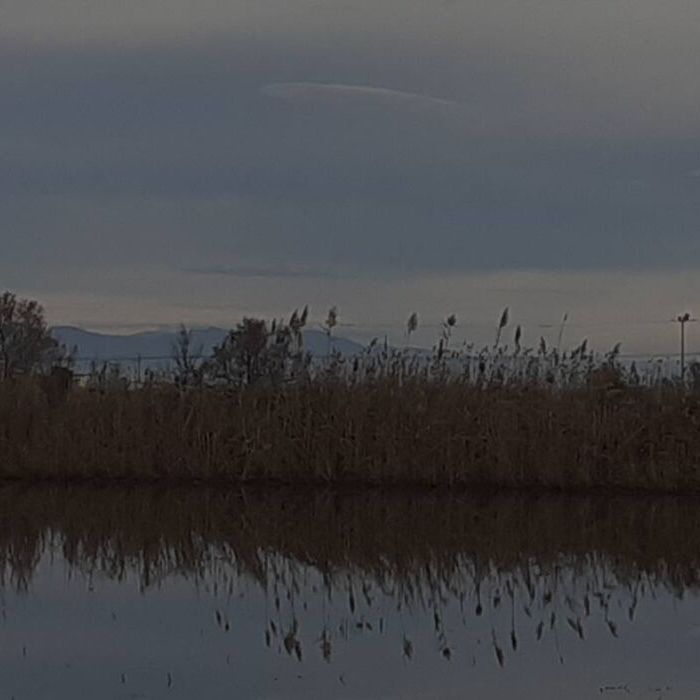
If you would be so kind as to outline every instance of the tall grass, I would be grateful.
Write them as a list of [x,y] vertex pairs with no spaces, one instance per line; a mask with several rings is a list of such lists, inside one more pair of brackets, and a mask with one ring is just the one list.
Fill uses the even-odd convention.
[[[192,351],[190,334],[183,327],[174,346],[174,370],[169,374],[151,374],[134,384],[114,370],[95,371],[81,385],[72,385],[69,369],[55,366],[50,376],[10,376],[0,383],[0,479],[77,479],[380,484],[464,487],[635,488],[672,491],[700,489],[700,365],[692,365],[684,381],[665,381],[654,367],[621,364],[618,346],[604,356],[592,353],[585,342],[568,352],[560,349],[566,316],[562,322],[557,347],[548,347],[543,338],[536,349],[522,348],[520,325],[515,330],[512,349],[507,346],[508,309],[502,312],[492,347],[454,346],[455,314],[446,318],[432,353],[373,342],[358,356],[345,357],[333,349],[332,334],[339,319],[333,307],[324,325],[328,338],[328,356],[316,360],[303,350],[303,331],[309,311],[294,312],[287,323],[246,318],[230,331],[208,359]],[[410,315],[406,330],[406,343],[418,326],[417,314]]]
[[[133,389],[121,384],[104,387],[76,387],[57,398],[31,377],[0,384],[0,478],[192,480],[347,483],[575,488],[616,487],[677,491],[700,488],[700,394],[677,384],[627,385],[611,367],[595,368],[583,379],[566,383],[504,377],[495,368],[488,379],[451,373],[444,363],[411,369],[409,364],[373,366],[371,358],[340,371],[333,369],[278,383],[263,381],[250,385],[180,387],[156,381]],[[499,368],[497,356],[490,366]]]

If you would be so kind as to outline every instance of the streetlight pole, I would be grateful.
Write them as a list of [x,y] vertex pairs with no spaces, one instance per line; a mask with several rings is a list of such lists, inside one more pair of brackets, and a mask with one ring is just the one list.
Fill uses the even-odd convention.
[[695,321],[697,319],[691,318],[690,312],[686,312],[680,315],[675,319],[680,324],[681,336],[680,334],[681,350],[680,354],[681,372],[681,382],[684,382],[685,372],[685,325],[686,323]]

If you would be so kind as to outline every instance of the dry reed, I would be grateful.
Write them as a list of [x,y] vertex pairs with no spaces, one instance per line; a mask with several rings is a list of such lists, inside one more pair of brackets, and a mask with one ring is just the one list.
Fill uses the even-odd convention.
[[640,386],[590,385],[556,390],[532,383],[480,384],[421,376],[368,378],[352,383],[330,376],[279,385],[180,388],[166,384],[151,384],[136,389],[114,388],[103,390],[75,387],[60,400],[52,400],[35,380],[27,379],[0,384],[0,479],[39,479],[188,480],[250,482],[401,484],[570,488],[638,488],[671,491],[696,490],[700,485],[700,395],[677,385]]

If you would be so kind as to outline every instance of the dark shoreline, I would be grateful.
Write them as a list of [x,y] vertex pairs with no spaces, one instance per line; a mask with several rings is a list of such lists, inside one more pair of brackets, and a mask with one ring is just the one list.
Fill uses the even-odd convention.
[[184,477],[164,477],[56,476],[16,475],[0,477],[0,490],[7,487],[38,488],[92,488],[99,491],[141,489],[178,492],[183,490],[192,492],[212,490],[235,493],[308,494],[357,495],[368,494],[384,496],[419,496],[493,498],[521,496],[525,498],[558,497],[577,499],[594,497],[603,500],[616,499],[671,498],[700,502],[700,486],[693,488],[681,487],[673,488],[614,485],[560,486],[531,484],[515,485],[497,485],[486,483],[427,484],[420,481],[396,483],[364,481],[345,481],[262,479],[251,479]]

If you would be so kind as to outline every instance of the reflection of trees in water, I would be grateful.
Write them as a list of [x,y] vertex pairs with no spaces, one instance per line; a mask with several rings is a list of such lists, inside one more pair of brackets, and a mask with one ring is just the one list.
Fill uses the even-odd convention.
[[[550,640],[559,657],[564,634],[583,639],[598,624],[616,637],[623,622],[633,620],[640,599],[662,592],[677,595],[698,587],[700,554],[700,517],[693,501],[676,498],[466,496],[429,493],[255,491],[168,490],[137,486],[119,489],[6,487],[0,490],[0,572],[4,584],[22,590],[29,587],[43,552],[56,548],[71,568],[89,577],[100,575],[119,581],[135,576],[143,589],[159,586],[171,577],[183,577],[227,600],[250,582],[264,590],[267,610],[263,640],[272,648],[301,659],[311,644],[329,661],[337,644],[358,635],[396,635],[407,659],[416,652],[408,621],[415,617],[431,620],[437,651],[449,660],[462,646],[462,630],[480,630],[480,642],[501,665],[526,640]],[[216,612],[216,623],[226,631],[231,625],[224,602]]]

